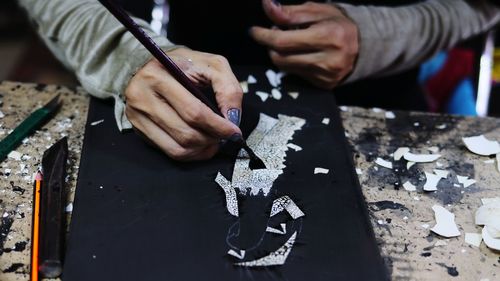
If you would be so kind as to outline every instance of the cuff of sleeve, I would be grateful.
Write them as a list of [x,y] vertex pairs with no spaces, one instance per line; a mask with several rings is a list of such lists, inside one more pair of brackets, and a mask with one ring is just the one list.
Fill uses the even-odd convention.
[[357,6],[341,3],[336,3],[335,5],[344,12],[345,15],[355,22],[358,28],[359,36],[359,50],[355,65],[352,72],[343,82],[345,84],[366,78],[373,74],[377,69],[376,60],[377,53],[379,53],[376,48],[384,47],[386,44],[380,44],[383,37],[372,18],[372,7],[366,6]]
[[[131,54],[131,59],[127,60],[127,70],[121,77],[122,81],[117,81],[120,86],[117,93],[111,94],[115,100],[115,116],[118,127],[120,131],[127,129],[131,129],[132,125],[126,116],[125,111],[125,103],[126,103],[124,95],[126,89],[132,77],[148,62],[153,58],[152,54],[147,49],[141,45],[138,45],[135,50]],[[169,51],[181,47],[180,45],[174,45],[164,37],[156,36],[152,39],[165,51]]]

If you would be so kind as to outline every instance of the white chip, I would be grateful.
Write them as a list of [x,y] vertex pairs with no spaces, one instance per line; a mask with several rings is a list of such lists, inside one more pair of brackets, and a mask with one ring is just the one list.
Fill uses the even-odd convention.
[[491,198],[482,198],[481,201],[483,205],[484,205],[492,203],[500,204],[500,197],[495,197]]
[[396,118],[395,114],[391,111],[386,111],[385,114],[386,119],[394,119]]
[[9,158],[13,159],[18,161],[21,160],[22,154],[16,151],[11,151],[8,155]]
[[407,163],[407,170],[409,170],[412,166],[416,164],[415,162],[410,161],[408,162]]
[[95,121],[90,124],[91,126],[95,126],[104,122],[104,119],[100,119],[102,120]]
[[274,87],[279,87],[279,86],[281,83],[281,79],[282,75],[279,75],[274,71],[270,69],[268,70],[267,70],[265,74],[270,84]]
[[472,152],[479,155],[486,156],[487,156],[500,153],[500,144],[496,141],[491,141],[487,139],[482,135],[477,136],[464,138],[462,138],[462,139],[468,149]]
[[446,246],[447,244],[447,242],[443,240],[439,240],[433,245],[437,247],[438,246]]
[[407,152],[402,156],[408,161],[419,163],[423,163],[432,162],[436,160],[442,156],[438,154],[414,154],[410,152]]
[[495,229],[500,230],[500,203],[496,202],[494,202],[482,206],[476,211],[475,216],[475,223],[478,225],[492,226]]
[[446,124],[442,124],[437,126],[436,127],[436,128],[441,130],[446,128],[448,126]]
[[488,247],[496,250],[500,250],[500,239],[498,239],[492,238],[487,229],[489,227],[487,226],[483,228],[482,233],[482,237],[485,243]]
[[494,164],[495,162],[495,160],[491,159],[487,160],[484,160],[483,163],[488,164]]
[[439,152],[439,147],[435,146],[431,147],[428,148],[428,149],[430,152],[437,153]]
[[339,107],[341,111],[345,112],[349,111],[349,108],[346,106],[341,106]]
[[411,183],[408,181],[404,183],[403,186],[405,190],[410,191],[416,191],[416,186],[415,186]]
[[65,211],[69,213],[73,211],[73,205],[74,204],[70,203],[66,206]]
[[5,116],[5,115],[1,110],[0,112],[0,118],[4,118]]
[[436,225],[430,230],[437,234],[448,238],[453,237],[460,236],[460,232],[458,228],[455,223],[455,215],[439,205],[435,205],[431,208],[435,211],[435,215]]
[[375,163],[381,166],[386,168],[391,169],[393,168],[392,162],[387,161],[379,157],[379,158],[376,159]]
[[255,94],[259,96],[263,102],[264,102],[268,99],[269,95],[268,93],[261,91],[256,91]]
[[237,252],[232,249],[231,248],[228,252],[228,254],[235,257],[239,259],[244,259],[246,251],[244,250],[240,250],[239,249],[240,253]]
[[314,174],[327,174],[329,173],[329,169],[322,168],[318,167],[317,166],[314,170]]
[[356,171],[357,175],[362,175],[363,173],[361,169],[360,168],[356,168]]
[[437,186],[439,182],[442,178],[441,176],[425,172],[426,179],[427,179],[425,184],[423,188],[426,191],[437,191]]
[[433,170],[436,175],[441,176],[439,177],[446,179],[449,173],[449,172],[445,170],[433,169],[435,170]]
[[393,154],[394,160],[398,161],[402,158],[404,154],[410,151],[411,150],[407,147],[401,147],[397,149]]
[[378,113],[382,112],[383,110],[380,108],[375,107],[371,110],[373,110],[373,112]]
[[297,92],[288,92],[288,95],[294,99],[297,99],[299,97],[299,93]]
[[240,86],[241,88],[243,93],[248,93],[249,89],[248,86],[248,82],[244,81],[242,81],[240,82]]
[[249,75],[247,79],[247,83],[249,84],[253,84],[257,83],[257,79],[252,75]]
[[272,97],[277,100],[280,100],[282,98],[282,94],[278,89],[274,88],[273,88],[271,92]]
[[301,147],[292,143],[288,143],[287,146],[288,147],[296,151],[301,151],[302,149]]
[[326,125],[328,125],[330,123],[330,119],[328,118],[323,118],[322,123]]
[[465,242],[468,244],[472,245],[476,247],[479,247],[481,243],[482,239],[482,237],[480,233],[465,233]]

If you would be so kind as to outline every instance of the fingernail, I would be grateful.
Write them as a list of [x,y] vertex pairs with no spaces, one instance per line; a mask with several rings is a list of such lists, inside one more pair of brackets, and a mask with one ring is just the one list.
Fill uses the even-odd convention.
[[237,133],[234,134],[230,137],[229,138],[230,141],[235,142],[239,142],[243,139],[242,138],[241,134]]
[[241,113],[240,109],[232,108],[234,109],[229,109],[227,112],[228,117],[229,121],[230,121],[237,126],[239,126],[241,121]]

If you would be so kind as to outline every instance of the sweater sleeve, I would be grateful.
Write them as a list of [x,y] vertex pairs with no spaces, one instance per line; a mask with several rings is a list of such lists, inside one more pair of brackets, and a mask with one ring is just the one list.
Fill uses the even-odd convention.
[[450,48],[463,40],[491,29],[500,22],[500,7],[487,0],[431,0],[421,3],[398,7],[355,6],[347,4],[337,4],[358,26],[360,34],[360,48],[357,61],[353,71],[346,81],[347,83],[369,77],[377,77],[391,75],[415,67],[441,50]]
[[[53,53],[65,66],[74,71],[81,84],[91,95],[101,98],[115,98],[115,115],[117,124],[120,130],[132,127],[124,112],[125,105],[123,95],[125,89],[130,79],[152,56],[103,6],[99,2],[90,0],[19,0],[20,4],[28,13],[42,39]],[[138,19],[134,19],[163,50],[168,50],[176,47],[164,37],[156,35],[149,27],[147,23]]]

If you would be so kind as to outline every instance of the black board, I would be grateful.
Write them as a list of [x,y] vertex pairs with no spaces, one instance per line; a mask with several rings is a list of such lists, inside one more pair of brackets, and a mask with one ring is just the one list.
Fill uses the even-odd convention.
[[[272,195],[290,195],[305,213],[296,242],[284,265],[260,268],[246,268],[233,265],[234,261],[227,253],[226,235],[236,219],[227,212],[223,190],[213,181],[218,171],[230,177],[234,162],[234,158],[220,155],[209,161],[193,163],[176,163],[148,145],[134,133],[120,133],[115,126],[112,103],[91,98],[63,273],[63,281],[90,280],[333,280],[387,280],[388,276],[375,241],[364,200],[354,167],[334,97],[331,93],[314,89],[292,78],[285,79],[282,93],[295,89],[301,94],[297,100],[285,94],[280,101],[271,99],[263,103],[254,93],[255,89],[271,92],[263,69],[237,69],[240,80],[245,79],[250,71],[257,79],[259,83],[250,85],[250,93],[245,95],[242,129],[247,136],[257,124],[260,111],[274,117],[279,113],[303,118],[308,120],[302,129],[294,135],[293,143],[304,147],[302,151],[287,154],[284,172],[273,184]],[[328,175],[314,175],[314,167],[329,168]],[[258,206],[266,209],[260,213],[269,215],[270,200]],[[253,205],[248,202],[242,216],[242,221]],[[260,228],[248,219],[247,228]],[[331,122],[328,126],[320,123],[326,116]],[[93,127],[88,124],[102,119],[103,123]],[[267,243],[263,248],[272,249],[277,244]]]

